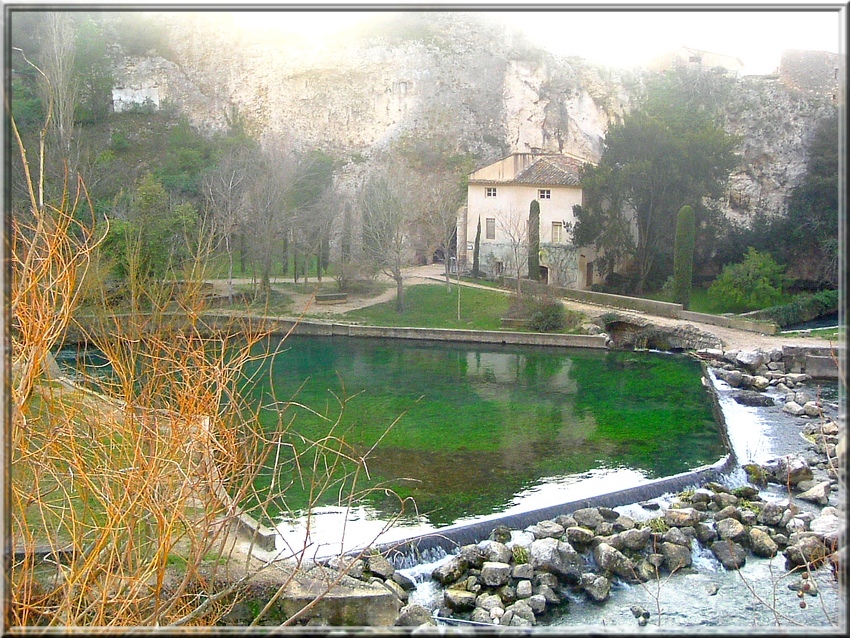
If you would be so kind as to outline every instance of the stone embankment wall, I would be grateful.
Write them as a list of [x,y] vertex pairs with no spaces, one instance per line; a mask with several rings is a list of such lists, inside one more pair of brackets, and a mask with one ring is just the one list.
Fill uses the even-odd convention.
[[[550,286],[529,280],[523,280],[523,289],[555,294],[564,298],[581,302],[641,312],[663,317],[692,321],[705,324],[770,335],[778,333],[779,327],[774,322],[754,320],[686,311],[682,304],[659,301],[649,299],[584,290],[579,290]],[[515,286],[516,278],[505,280],[512,281]]]

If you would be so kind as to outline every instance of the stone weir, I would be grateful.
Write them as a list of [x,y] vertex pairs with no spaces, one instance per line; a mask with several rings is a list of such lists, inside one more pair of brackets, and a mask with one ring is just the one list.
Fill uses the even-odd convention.
[[695,470],[656,480],[625,489],[524,512],[487,519],[466,524],[446,527],[433,532],[396,542],[378,545],[375,549],[394,563],[405,564],[422,556],[433,555],[437,549],[449,554],[461,546],[478,543],[489,536],[495,527],[502,526],[513,529],[524,529],[543,520],[551,520],[578,510],[594,507],[614,508],[644,501],[698,487],[718,479],[732,469],[736,461],[730,452],[715,464]]

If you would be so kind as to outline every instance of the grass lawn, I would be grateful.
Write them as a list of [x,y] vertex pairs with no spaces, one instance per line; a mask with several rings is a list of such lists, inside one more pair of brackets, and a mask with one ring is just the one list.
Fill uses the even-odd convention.
[[828,340],[834,342],[844,342],[845,334],[845,329],[843,325],[836,328],[830,328],[816,329],[806,332],[796,333],[802,337],[810,337]]
[[[738,314],[756,309],[729,304],[718,304],[712,301],[709,297],[706,288],[694,287],[692,291],[688,310],[694,312],[719,315],[729,313]],[[643,294],[645,298],[658,301],[671,301],[663,295],[661,291],[656,291]],[[788,303],[793,300],[794,295],[787,294],[774,305],[778,305]]]
[[444,328],[482,330],[502,330],[500,320],[507,312],[512,299],[511,295],[498,292],[466,287],[462,287],[460,294],[461,319],[458,320],[458,300],[457,287],[453,283],[449,291],[444,284],[421,284],[405,287],[405,309],[403,313],[397,313],[395,299],[388,302],[346,313],[344,318],[372,325],[396,327]]

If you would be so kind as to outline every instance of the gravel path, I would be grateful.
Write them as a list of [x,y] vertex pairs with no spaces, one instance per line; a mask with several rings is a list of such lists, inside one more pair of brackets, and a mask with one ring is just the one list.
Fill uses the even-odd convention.
[[[602,305],[565,301],[564,305],[569,309],[584,313],[590,320],[612,310],[623,316],[630,316],[662,326],[683,326],[689,324],[703,332],[713,334],[721,340],[724,350],[768,350],[788,345],[815,347],[831,347],[837,344],[824,339],[812,337],[805,334],[783,335],[764,335],[752,332],[657,316],[635,311],[620,309]],[[393,300],[396,294],[394,284],[380,295],[371,297],[350,296],[345,303],[326,305],[316,305],[310,293],[299,293],[287,288],[286,292],[293,300],[292,315],[299,316],[304,315],[319,319],[333,319],[353,310]],[[445,283],[442,263],[405,269],[405,286],[427,283]],[[226,295],[226,282],[219,280],[212,282],[217,294]],[[486,287],[474,283],[462,282],[465,287]],[[251,280],[234,280],[234,284],[249,284]],[[292,282],[292,279],[278,279],[277,282]],[[384,281],[391,282],[389,278],[383,277]],[[491,286],[486,289],[494,290]]]

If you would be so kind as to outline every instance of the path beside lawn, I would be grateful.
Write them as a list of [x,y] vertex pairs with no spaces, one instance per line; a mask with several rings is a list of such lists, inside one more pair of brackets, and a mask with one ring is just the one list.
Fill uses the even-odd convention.
[[[768,335],[653,315],[642,312],[568,300],[563,300],[566,309],[584,313],[590,321],[613,310],[621,315],[651,320],[656,325],[673,327],[691,325],[703,332],[715,335],[722,341],[724,350],[768,350],[784,346],[829,347],[839,345],[825,339],[800,334],[790,335]],[[318,283],[314,280],[308,283],[303,293],[293,291],[291,286],[287,286],[284,292],[292,299],[291,315],[320,319],[334,318],[345,321],[340,316],[351,311],[395,300],[396,294],[395,283],[389,278],[382,275],[379,280],[388,284],[388,288],[378,296],[362,297],[351,294],[346,302],[327,305],[318,305],[313,298],[312,291]],[[409,268],[404,271],[404,286],[425,284],[445,283],[444,267],[441,263]],[[476,287],[511,295],[510,291],[461,280],[461,286]],[[213,282],[215,294],[223,296],[227,295],[227,281],[217,280]],[[279,283],[294,283],[292,278],[278,278],[272,282],[272,287]],[[251,280],[234,280],[234,285],[250,284]],[[331,280],[325,279],[325,286]],[[457,282],[452,278],[452,286]]]

